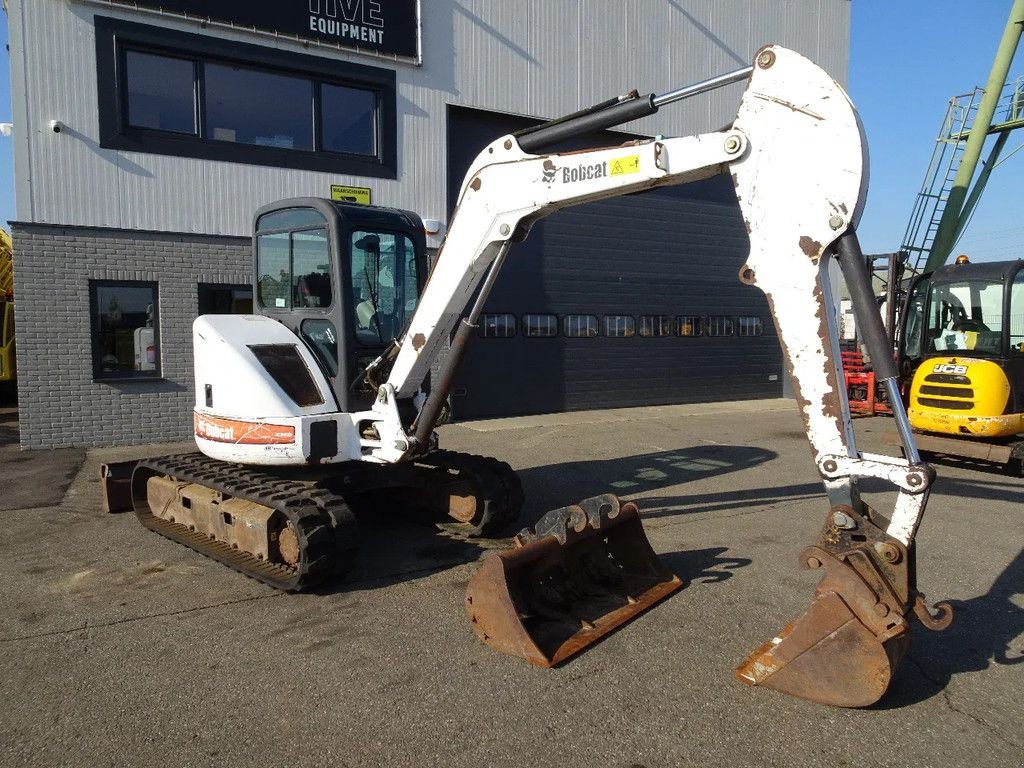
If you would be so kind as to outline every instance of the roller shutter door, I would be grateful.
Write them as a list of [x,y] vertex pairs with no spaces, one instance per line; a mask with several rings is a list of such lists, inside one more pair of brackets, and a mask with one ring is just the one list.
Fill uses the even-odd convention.
[[[764,294],[736,279],[748,246],[745,230],[728,176],[694,184],[611,199],[564,210],[537,224],[525,242],[514,245],[487,303],[483,335],[472,343],[453,389],[453,412],[458,419],[617,407],[775,397],[782,395],[782,357]],[[523,118],[451,107],[448,114],[449,210],[470,161],[493,139],[533,123]],[[588,139],[589,146],[620,144],[623,134],[608,134]],[[687,331],[700,326],[701,336],[680,336],[680,326]],[[596,321],[598,335],[589,335]]]

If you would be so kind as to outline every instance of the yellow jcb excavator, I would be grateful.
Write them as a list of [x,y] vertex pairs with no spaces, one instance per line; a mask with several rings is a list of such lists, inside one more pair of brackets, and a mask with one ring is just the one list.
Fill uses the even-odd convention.
[[13,250],[10,235],[4,230],[0,229],[0,392],[4,388],[12,388],[16,378],[16,366],[14,320]]

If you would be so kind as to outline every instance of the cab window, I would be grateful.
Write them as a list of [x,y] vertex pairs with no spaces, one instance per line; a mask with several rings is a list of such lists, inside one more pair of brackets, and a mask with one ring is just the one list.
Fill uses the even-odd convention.
[[408,320],[415,310],[418,298],[418,274],[413,243],[406,235],[357,229],[351,233],[350,242],[353,320],[357,342],[364,346],[384,346],[401,335]]
[[274,309],[326,309],[333,304],[333,296],[327,223],[319,212],[309,209],[291,209],[284,211],[276,211],[261,217],[257,224],[257,298],[262,307]]
[[1024,269],[1017,274],[1011,287],[1009,317],[1009,345],[1011,354],[1024,354]]

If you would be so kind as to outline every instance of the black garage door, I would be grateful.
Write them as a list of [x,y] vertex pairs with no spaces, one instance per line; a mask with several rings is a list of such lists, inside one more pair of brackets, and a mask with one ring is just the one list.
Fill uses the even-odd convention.
[[[535,225],[526,241],[513,246],[487,303],[479,337],[470,348],[453,390],[453,411],[456,418],[514,415],[614,407],[774,397],[782,395],[782,357],[763,293],[737,280],[749,244],[729,176],[685,186],[652,191],[568,208]],[[448,185],[451,211],[466,168],[484,146],[500,136],[534,123],[523,118],[451,107],[448,114]],[[623,134],[604,134],[586,142],[591,146],[621,143]]]

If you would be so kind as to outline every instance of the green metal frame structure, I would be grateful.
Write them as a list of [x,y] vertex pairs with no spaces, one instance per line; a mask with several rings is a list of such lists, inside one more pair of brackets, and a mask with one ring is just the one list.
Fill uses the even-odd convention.
[[[1024,125],[1024,77],[1008,84],[1007,78],[1024,26],[1024,0],[1014,0],[1007,23],[1002,35],[985,87],[951,99],[923,185],[901,246],[917,272],[928,273],[946,263],[956,242],[966,226],[1006,145],[1010,132]],[[980,173],[975,176],[986,141],[991,134],[997,136]]]

